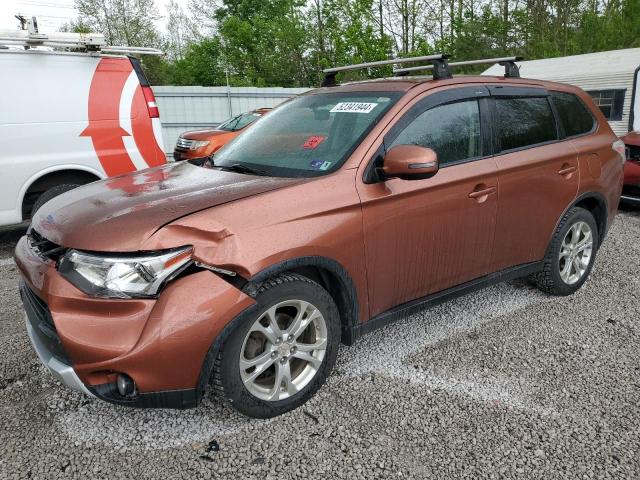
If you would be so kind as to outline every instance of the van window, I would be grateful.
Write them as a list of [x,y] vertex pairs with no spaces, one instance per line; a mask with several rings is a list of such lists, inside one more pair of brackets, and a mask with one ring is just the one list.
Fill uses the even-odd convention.
[[480,114],[477,100],[472,100],[438,106],[428,110],[421,114],[404,129],[388,148],[395,145],[410,144],[419,145],[433,149],[437,153],[440,165],[481,156]]
[[564,128],[565,136],[570,137],[587,133],[593,129],[594,123],[594,118],[582,101],[574,94],[559,92],[552,92],[552,96],[560,121]]
[[612,89],[608,90],[597,90],[587,91],[587,92],[598,106],[608,121],[618,121],[622,120],[623,108],[626,91],[625,89]]
[[502,151],[511,150],[552,141],[557,139],[557,128],[552,109],[546,97],[529,97],[525,98],[495,98],[496,112],[496,125]]

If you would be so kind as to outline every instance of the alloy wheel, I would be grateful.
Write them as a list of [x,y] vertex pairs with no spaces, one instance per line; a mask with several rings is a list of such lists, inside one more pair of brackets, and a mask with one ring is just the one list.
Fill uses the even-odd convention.
[[585,274],[589,266],[593,252],[593,233],[591,228],[585,221],[579,221],[573,224],[565,236],[561,245],[559,257],[559,264],[560,276],[566,284],[572,285],[580,281]]
[[312,304],[303,300],[287,300],[270,307],[253,323],[245,337],[240,354],[239,365],[241,378],[248,391],[257,398],[268,401],[278,401],[292,396],[303,389],[315,376],[322,363],[327,347],[327,324],[320,310]]

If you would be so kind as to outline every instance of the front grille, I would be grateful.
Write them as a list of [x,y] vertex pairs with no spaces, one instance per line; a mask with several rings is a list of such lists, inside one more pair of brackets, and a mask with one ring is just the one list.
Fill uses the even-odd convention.
[[189,139],[182,138],[184,137],[179,137],[176,144],[176,150],[181,151],[183,152],[191,149],[195,143],[197,141]]
[[27,317],[35,333],[42,342],[55,358],[64,363],[70,365],[71,363],[66,353],[59,337],[49,309],[46,303],[40,298],[35,293],[32,289],[23,282],[20,283],[20,293]]
[[60,256],[64,253],[66,249],[50,241],[33,229],[31,229],[27,234],[28,243],[32,251],[45,260],[57,261]]

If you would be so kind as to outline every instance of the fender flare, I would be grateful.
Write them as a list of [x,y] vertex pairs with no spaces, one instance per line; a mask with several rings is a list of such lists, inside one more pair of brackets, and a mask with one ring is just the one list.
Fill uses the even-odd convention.
[[[249,279],[242,291],[252,296],[256,295],[260,283],[273,276],[302,267],[313,267],[322,269],[331,272],[340,283],[339,288],[336,292],[343,296],[341,302],[344,311],[340,311],[344,318],[342,319],[343,341],[350,346],[354,339],[345,338],[346,328],[350,332],[359,322],[359,304],[357,291],[351,277],[345,268],[338,262],[330,258],[319,256],[305,256],[282,261],[270,266],[259,272]],[[329,292],[333,297],[333,292]]]
[[[562,212],[555,225],[548,242],[548,245],[550,245],[559,224],[569,210],[584,200],[593,199],[604,205],[604,211],[605,215],[604,222],[604,228],[600,231],[598,231],[598,249],[600,248],[607,232],[607,226],[609,223],[608,203],[605,197],[601,193],[593,191],[586,192],[575,198],[567,208]],[[599,230],[601,226],[597,223],[599,219],[595,218]]]

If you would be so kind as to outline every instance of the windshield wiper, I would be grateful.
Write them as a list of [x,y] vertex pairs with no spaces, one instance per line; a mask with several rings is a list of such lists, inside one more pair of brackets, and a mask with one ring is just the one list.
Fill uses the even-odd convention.
[[267,176],[268,174],[266,171],[247,166],[247,165],[237,163],[230,165],[214,165],[215,168],[219,168],[223,170],[230,171],[238,173],[252,174],[253,175]]

